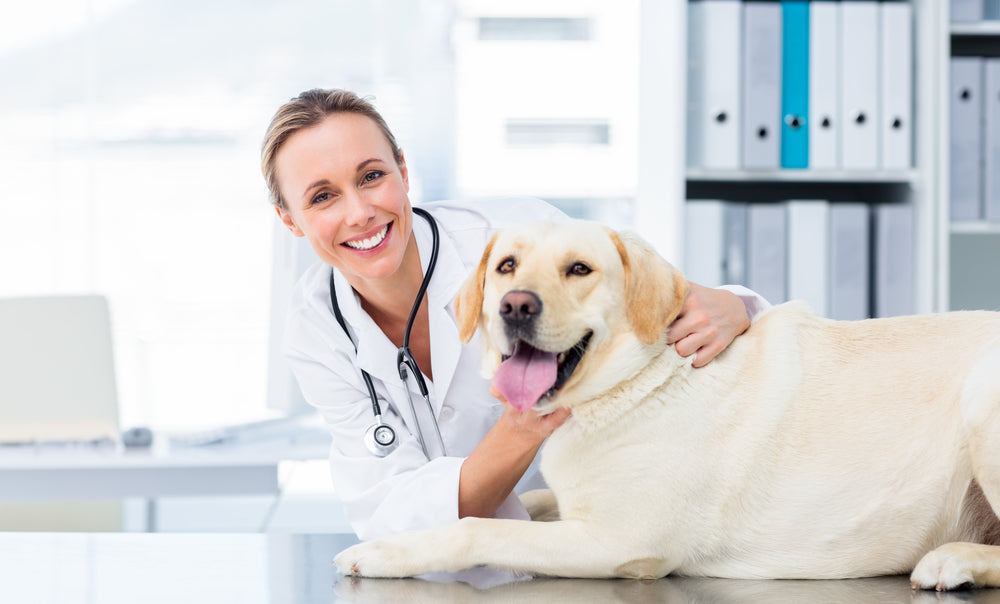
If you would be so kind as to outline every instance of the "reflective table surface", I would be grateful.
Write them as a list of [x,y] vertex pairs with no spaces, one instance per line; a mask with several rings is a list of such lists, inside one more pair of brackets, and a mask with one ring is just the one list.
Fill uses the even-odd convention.
[[487,569],[474,569],[463,573],[431,575],[417,579],[384,580],[341,577],[330,562],[338,551],[356,542],[354,535],[62,533],[0,533],[0,592],[5,602],[112,604],[204,602],[244,604],[314,602],[376,603],[521,602],[724,604],[729,603],[981,603],[1000,603],[1000,589],[970,590],[942,594],[911,590],[906,576],[837,581],[755,581],[677,577],[651,581],[530,578]]

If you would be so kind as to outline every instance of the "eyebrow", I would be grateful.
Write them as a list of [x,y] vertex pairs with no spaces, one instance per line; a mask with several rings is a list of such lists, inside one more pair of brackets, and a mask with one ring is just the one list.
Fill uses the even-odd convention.
[[[309,193],[314,189],[325,185],[329,185],[330,181],[327,179],[321,179],[307,186],[303,193],[303,198],[307,198]],[[356,166],[356,171],[360,171],[368,165],[372,163],[384,163],[380,158],[374,157],[363,160]]]

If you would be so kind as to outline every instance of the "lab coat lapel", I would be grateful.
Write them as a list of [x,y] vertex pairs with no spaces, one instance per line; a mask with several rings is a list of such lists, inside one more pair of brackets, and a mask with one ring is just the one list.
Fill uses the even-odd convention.
[[466,269],[451,238],[442,231],[437,266],[429,288],[429,314],[435,397],[433,401],[436,414],[440,414],[442,406],[454,377],[461,353],[462,347],[453,310],[453,302],[465,277]]
[[368,372],[374,380],[381,382],[390,398],[390,403],[399,414],[407,428],[413,433],[417,433],[417,424],[406,398],[396,365],[397,349],[361,307],[359,299],[348,282],[340,273],[336,271],[335,282],[340,309],[346,320],[352,328],[358,345],[357,364],[359,368]]

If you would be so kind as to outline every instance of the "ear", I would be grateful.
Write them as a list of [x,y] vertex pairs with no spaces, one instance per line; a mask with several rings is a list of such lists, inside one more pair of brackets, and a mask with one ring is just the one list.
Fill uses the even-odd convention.
[[463,343],[467,343],[471,339],[477,328],[482,311],[487,263],[497,237],[495,234],[485,248],[477,270],[466,279],[454,302],[456,318],[458,323],[460,337]]
[[282,210],[282,208],[275,206],[277,212],[280,219],[295,237],[303,237],[304,233],[294,222],[288,210]]
[[681,272],[665,260],[646,242],[634,234],[626,233],[621,234],[608,230],[619,253],[625,271],[626,299],[626,314],[634,333],[644,343],[650,345],[657,342],[680,312],[687,293],[688,284]]

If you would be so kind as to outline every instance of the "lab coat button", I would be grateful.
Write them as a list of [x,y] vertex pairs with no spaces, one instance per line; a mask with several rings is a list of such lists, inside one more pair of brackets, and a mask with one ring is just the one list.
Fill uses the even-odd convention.
[[441,421],[448,421],[452,419],[454,415],[454,411],[453,407],[447,405],[443,405],[441,409],[439,417]]

